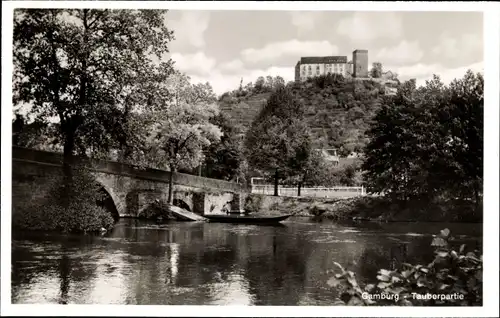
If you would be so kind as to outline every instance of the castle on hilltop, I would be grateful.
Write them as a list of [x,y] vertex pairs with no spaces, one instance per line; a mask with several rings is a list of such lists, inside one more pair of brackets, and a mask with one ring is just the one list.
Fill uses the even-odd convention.
[[295,67],[295,81],[298,82],[322,75],[331,74],[339,74],[345,76],[349,75],[356,78],[368,78],[368,50],[362,50],[358,49],[352,52],[352,60],[348,61],[346,56],[334,56],[312,57],[301,57],[300,61],[298,61]]

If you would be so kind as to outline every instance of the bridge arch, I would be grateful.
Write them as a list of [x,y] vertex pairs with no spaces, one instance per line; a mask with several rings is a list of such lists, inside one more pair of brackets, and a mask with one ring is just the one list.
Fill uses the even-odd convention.
[[120,216],[125,214],[124,211],[125,207],[120,198],[113,189],[112,186],[108,185],[107,180],[102,178],[98,175],[95,178],[95,182],[100,190],[99,191],[104,195],[104,199],[101,203],[112,215],[116,221]]
[[97,203],[100,206],[107,210],[111,215],[115,221],[116,223],[120,217],[117,207],[113,199],[107,190],[100,184],[98,184],[100,197]]

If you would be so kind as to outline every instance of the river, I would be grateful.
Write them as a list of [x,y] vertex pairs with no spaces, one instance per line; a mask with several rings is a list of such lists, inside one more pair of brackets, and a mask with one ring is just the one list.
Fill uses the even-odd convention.
[[12,241],[12,304],[98,304],[197,305],[332,305],[337,292],[326,284],[336,261],[355,272],[360,281],[373,281],[379,268],[389,268],[404,261],[414,263],[431,261],[432,257],[430,246],[432,235],[447,227],[456,238],[456,244],[466,243],[470,249],[482,247],[482,224],[404,223],[377,223],[340,224],[329,221],[314,222],[306,218],[292,218],[278,226],[239,225],[218,223],[178,222],[159,224],[131,219],[120,219],[113,231],[102,236],[68,235],[39,232],[15,232]]

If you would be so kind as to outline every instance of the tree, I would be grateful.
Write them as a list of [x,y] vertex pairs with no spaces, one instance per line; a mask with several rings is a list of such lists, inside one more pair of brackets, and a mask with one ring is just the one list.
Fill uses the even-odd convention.
[[12,125],[12,142],[13,146],[36,149],[45,151],[60,152],[62,148],[58,145],[57,136],[58,129],[57,124],[45,122],[39,119],[30,122],[28,118],[16,112]]
[[273,88],[276,89],[280,87],[284,87],[285,85],[285,80],[280,76],[276,76],[274,79],[274,84]]
[[253,84],[254,83],[250,82],[246,84],[244,88],[244,92],[245,90],[247,94],[252,93],[254,89]]
[[254,87],[254,89],[255,93],[259,93],[263,91],[265,86],[265,81],[264,77],[260,76],[260,78],[259,76],[255,82]]
[[365,150],[365,159],[362,167],[366,172],[365,176],[369,186],[373,192],[384,192],[404,200],[419,198],[428,200],[437,199],[469,199],[474,198],[478,207],[481,195],[483,150],[483,78],[481,74],[474,74],[468,71],[463,78],[452,82],[448,87],[443,84],[438,76],[426,82],[426,86],[416,89],[414,81],[404,83],[396,96],[386,98],[382,107],[375,117],[373,125],[368,132],[370,141]]
[[219,143],[212,143],[206,151],[205,165],[207,170],[207,176],[211,178],[231,180],[239,176],[240,168],[244,159],[242,151],[242,139],[238,133],[238,131],[232,124],[224,113],[220,113],[209,121],[220,128],[222,132],[222,136]]
[[399,82],[399,78],[398,80],[399,75],[398,73],[390,71],[389,76],[389,78],[387,79]]
[[382,68],[382,64],[379,62],[374,62],[372,65],[372,70],[371,68],[370,74],[372,78],[378,78],[382,77],[383,70]]
[[301,196],[301,190],[303,186],[313,186],[324,185],[327,181],[330,170],[326,161],[320,151],[312,149],[312,144],[305,144],[309,148],[304,149],[307,153],[307,158],[301,162],[300,161],[300,166],[296,166],[296,174],[291,177],[290,180],[292,183],[297,184],[297,196]]
[[271,91],[273,90],[274,86],[274,78],[272,76],[268,75],[267,77],[266,75],[265,86],[266,90]]
[[[65,184],[69,187],[71,183],[71,157],[78,149],[80,153],[87,154],[88,143],[92,144],[94,150],[108,152],[116,140],[115,127],[124,111],[119,104],[123,99],[123,91],[126,87],[125,83],[144,75],[144,70],[152,67],[152,55],[159,57],[168,51],[168,44],[173,38],[173,33],[164,26],[164,10],[110,10],[76,9],[17,9],[14,15],[14,104],[26,103],[31,105],[30,113],[43,120],[56,116],[59,121],[58,137],[63,145],[64,159]],[[168,68],[169,62],[163,65]]]
[[[204,83],[198,83],[190,86],[188,90],[189,94],[187,96],[186,103],[214,103],[218,100],[209,81]],[[188,78],[189,81],[189,77]]]
[[167,168],[171,171],[169,185],[168,203],[173,204],[173,182],[174,174],[180,168],[191,169],[200,165],[204,158],[203,149],[220,140],[222,134],[220,128],[210,122],[210,119],[218,115],[219,111],[217,106],[214,102],[217,98],[205,92],[200,93],[199,86],[189,84],[189,77],[182,74],[177,74],[171,78],[171,91],[175,98],[166,100],[166,112],[154,114],[158,117],[157,122],[153,123],[148,140],[149,149],[148,154],[149,160],[154,161],[160,167]]
[[407,186],[410,167],[413,167],[412,161],[415,157],[413,144],[416,139],[412,131],[413,121],[415,113],[411,111],[416,110],[415,106],[415,88],[408,82],[398,91],[398,95],[393,98],[386,98],[381,108],[376,114],[373,125],[367,133],[370,142],[365,149],[365,160],[363,164],[363,170],[367,171],[366,175],[367,181],[372,191],[378,193],[389,193],[396,197],[406,198],[409,190]]
[[279,181],[295,174],[301,168],[308,158],[308,154],[307,150],[310,142],[310,134],[309,129],[304,120],[304,108],[297,99],[296,100],[288,88],[280,88],[272,94],[247,133],[245,142],[246,156],[251,167],[273,175],[274,182],[275,186],[274,195],[278,196],[278,189]]
[[438,114],[441,125],[438,127],[445,131],[443,132],[448,136],[446,146],[456,164],[461,169],[453,171],[458,172],[455,180],[460,181],[456,184],[462,185],[463,189],[460,194],[466,197],[472,196],[478,206],[481,199],[483,179],[483,175],[484,117],[484,79],[481,73],[474,74],[472,71],[468,70],[462,79],[455,79],[450,85],[450,91],[449,102],[443,107],[437,109]]

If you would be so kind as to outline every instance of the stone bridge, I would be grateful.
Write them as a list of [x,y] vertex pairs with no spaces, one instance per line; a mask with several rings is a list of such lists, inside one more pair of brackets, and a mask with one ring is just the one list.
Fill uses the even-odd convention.
[[[170,172],[156,169],[145,169],[130,165],[111,161],[82,159],[74,157],[76,161],[83,161],[90,163],[89,167],[97,182],[108,198],[106,206],[118,217],[136,217],[156,199],[167,200]],[[230,201],[230,211],[240,210],[245,190],[241,184],[180,173],[174,173],[174,187],[173,192],[174,204],[187,210],[200,215],[222,213],[222,207]],[[12,147],[12,202],[13,210],[21,200],[35,200],[29,186],[34,184],[40,189],[53,176],[62,176],[62,166],[63,158],[62,154],[16,147]]]

